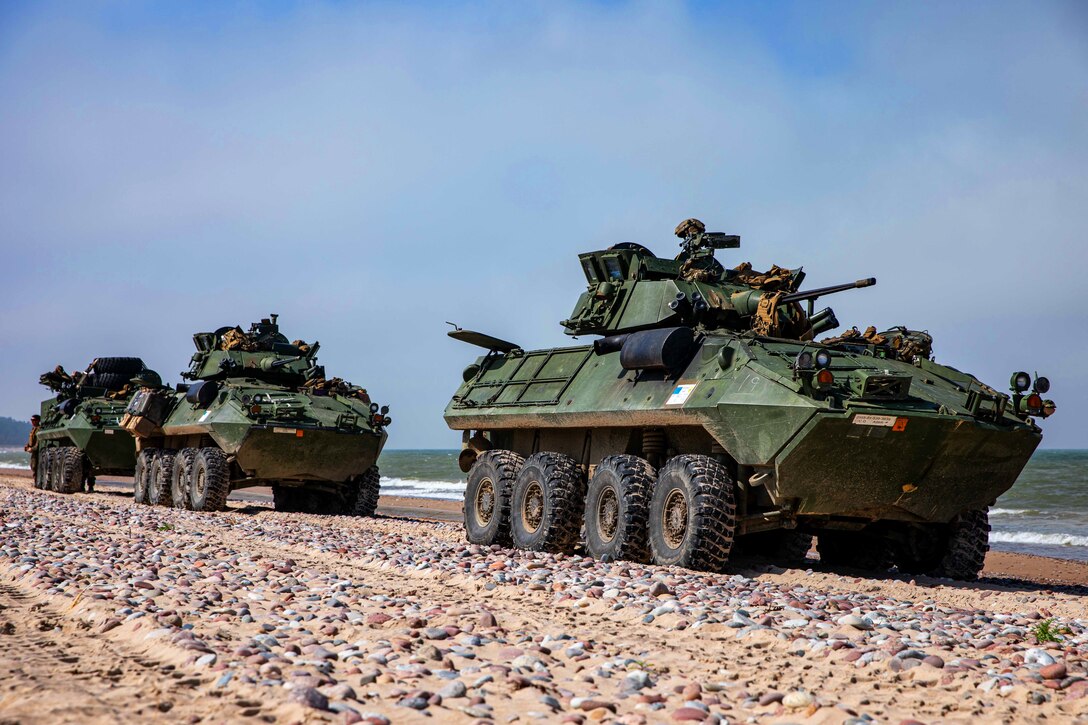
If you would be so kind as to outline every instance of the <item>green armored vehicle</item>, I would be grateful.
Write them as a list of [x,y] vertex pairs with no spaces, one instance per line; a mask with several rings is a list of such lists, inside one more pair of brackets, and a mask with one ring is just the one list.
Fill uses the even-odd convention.
[[57,394],[41,403],[41,423],[37,434],[38,462],[35,484],[38,488],[65,493],[74,493],[85,488],[92,492],[96,475],[133,475],[136,458],[135,443],[131,435],[120,427],[119,421],[137,386],[148,381],[159,385],[158,375],[147,369],[141,359],[132,357],[96,358],[85,371],[67,374],[61,366],[41,376],[39,381]]
[[739,236],[707,233],[699,220],[686,220],[677,229],[683,248],[677,259],[661,259],[639,244],[623,243],[578,257],[588,285],[564,326],[569,335],[598,337],[589,345],[532,351],[480,333],[455,328],[449,335],[488,350],[464,370],[463,381],[443,414],[450,428],[464,431],[460,464],[468,476],[464,507],[467,539],[481,544],[506,543],[529,550],[571,551],[583,543],[589,555],[719,571],[738,550],[799,563],[816,537],[820,558],[827,563],[971,578],[978,576],[988,545],[987,508],[1012,485],[1042,438],[1034,419],[1054,413],[1047,379],[1016,373],[1010,394],[1000,393],[966,373],[933,361],[930,335],[905,328],[856,331],[817,343],[815,337],[839,325],[831,309],[814,310],[817,297],[874,284],[875,279],[799,292],[804,272],[776,267],[760,274],[746,264],[728,270],[715,259],[714,250],[739,247]]
[[137,438],[138,454],[134,479],[136,502],[202,511],[223,510],[229,491],[246,487],[272,486],[276,510],[371,516],[377,505],[380,482],[376,461],[387,438],[388,408],[372,403],[367,391],[337,378],[326,379],[323,367],[316,362],[319,343],[291,342],[280,332],[275,314],[244,331],[236,326],[193,335],[197,351],[183,377],[192,382],[178,386],[177,390],[144,388],[133,397],[122,425]]

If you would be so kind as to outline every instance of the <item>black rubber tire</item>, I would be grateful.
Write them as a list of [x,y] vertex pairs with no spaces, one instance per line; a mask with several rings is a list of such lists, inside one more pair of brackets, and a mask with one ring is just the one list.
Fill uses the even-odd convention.
[[[646,563],[650,558],[648,524],[650,503],[657,477],[654,468],[644,459],[631,455],[615,455],[604,458],[596,467],[588,483],[584,513],[587,552],[591,557],[604,561],[626,560]],[[607,509],[612,511],[603,522],[600,514]]]
[[510,505],[512,489],[525,460],[518,454],[508,450],[489,450],[480,454],[468,474],[464,503],[464,514],[466,538],[470,543],[482,545],[507,545],[511,544],[510,523]]
[[733,551],[739,555],[759,557],[783,566],[797,567],[807,564],[807,555],[813,544],[814,536],[795,529],[780,529],[755,533],[738,538]]
[[230,492],[230,468],[226,454],[218,448],[206,447],[200,449],[194,461],[190,489],[190,500],[193,511],[220,511],[225,509],[227,497]]
[[62,492],[63,486],[63,469],[64,451],[65,447],[52,448],[52,458],[50,464],[50,483],[49,490],[56,492]]
[[272,485],[274,507],[275,511],[280,512],[296,513],[300,511],[298,503],[298,489],[291,487],[280,485]]
[[95,374],[119,374],[125,377],[126,381],[130,379],[137,373],[142,371],[147,368],[141,358],[135,357],[105,357],[95,359],[92,372]]
[[[581,467],[573,457],[558,453],[541,452],[532,455],[525,460],[513,485],[510,510],[511,536],[514,546],[525,550],[558,553],[572,553],[579,542],[584,510],[585,480]],[[526,502],[532,498],[528,495],[539,487],[539,521],[534,528],[527,518]]]
[[821,563],[835,567],[847,567],[877,572],[886,571],[892,564],[892,552],[885,539],[877,535],[863,531],[845,531],[829,530],[818,533],[816,544]]
[[84,386],[99,388],[103,388],[110,391],[117,391],[129,384],[132,376],[123,374],[111,373],[97,373],[88,375],[84,382]]
[[60,477],[57,482],[57,491],[66,494],[73,494],[81,490],[84,478],[84,453],[77,448],[71,446],[58,449]]
[[198,450],[194,448],[186,448],[179,451],[175,456],[170,478],[172,507],[180,509],[191,509],[190,491],[193,466]]
[[988,521],[988,508],[969,510],[961,513],[949,524],[948,541],[944,556],[932,575],[970,581],[977,579],[983,567],[986,554],[989,549],[988,543],[990,528]]
[[176,451],[168,449],[163,449],[158,451],[152,462],[148,484],[148,500],[151,505],[172,506],[171,493],[171,479]]
[[49,469],[46,460],[46,455],[50,449],[46,449],[38,448],[37,453],[38,459],[36,468],[34,485],[36,489],[45,490],[47,486]]
[[[685,454],[670,459],[659,471],[650,507],[650,517],[648,527],[652,559],[655,564],[681,566],[689,569],[718,572],[723,570],[729,559],[733,543],[736,523],[734,484],[726,466],[708,456]],[[684,496],[687,517],[680,537],[671,542],[666,533],[666,506],[674,496]]]
[[53,491],[54,467],[54,461],[56,448],[46,448],[40,453],[39,460],[39,469],[42,479],[42,490]]
[[158,451],[154,449],[144,449],[138,454],[134,472],[134,500],[135,504],[150,505],[150,490],[151,472],[154,459]]
[[346,490],[344,514],[359,517],[374,517],[380,495],[380,473],[377,466],[372,466],[352,481]]

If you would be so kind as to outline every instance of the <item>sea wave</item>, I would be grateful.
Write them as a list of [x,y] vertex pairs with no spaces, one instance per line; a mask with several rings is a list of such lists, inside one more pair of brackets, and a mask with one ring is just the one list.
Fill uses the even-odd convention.
[[1033,532],[1014,531],[1012,532],[991,532],[990,537],[991,542],[1067,546],[1088,547],[1088,536],[1082,536],[1070,534],[1052,534]]
[[1020,515],[1039,515],[1041,511],[1033,509],[992,508],[988,512],[990,516],[996,516],[1007,515],[1011,516]]
[[383,476],[380,481],[382,495],[396,495],[412,497],[457,500],[463,496],[465,488],[465,482],[461,481],[408,479],[396,477],[387,477]]
[[28,464],[14,463],[0,462],[0,469],[30,470],[30,466]]

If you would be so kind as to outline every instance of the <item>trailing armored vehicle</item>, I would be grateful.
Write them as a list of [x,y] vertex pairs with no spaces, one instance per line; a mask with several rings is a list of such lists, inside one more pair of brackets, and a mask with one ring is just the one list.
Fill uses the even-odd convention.
[[326,379],[324,369],[315,361],[320,343],[290,342],[279,330],[275,314],[243,330],[236,326],[193,335],[197,351],[183,377],[189,381],[175,390],[142,388],[131,401],[122,425],[136,437],[139,451],[134,479],[136,502],[202,511],[222,510],[231,490],[257,486],[272,486],[276,510],[369,516],[375,512],[379,493],[379,472],[375,463],[387,438],[388,408],[372,403],[366,390],[336,378]]
[[136,458],[135,443],[131,435],[120,427],[119,420],[139,384],[161,384],[156,373],[147,369],[141,359],[132,357],[96,358],[85,371],[68,374],[61,366],[41,376],[39,381],[57,394],[41,403],[41,422],[37,434],[38,462],[35,483],[37,488],[72,494],[84,488],[92,492],[96,475],[133,475]]
[[856,330],[816,343],[815,337],[840,325],[831,309],[814,310],[818,297],[875,284],[875,278],[800,292],[804,271],[777,267],[760,274],[745,263],[728,270],[715,259],[714,250],[739,247],[739,236],[707,232],[699,220],[686,220],[676,229],[683,249],[676,259],[661,259],[639,244],[623,243],[578,257],[588,285],[564,326],[568,335],[599,336],[588,345],[528,351],[513,343],[459,328],[448,334],[488,351],[464,370],[463,381],[443,413],[450,428],[463,431],[462,469],[468,473],[464,507],[467,538],[474,543],[508,543],[529,550],[570,551],[583,544],[591,556],[719,571],[738,550],[799,563],[816,537],[820,558],[827,563],[971,578],[978,576],[988,546],[987,508],[1012,485],[1042,438],[1035,420],[1054,413],[1047,378],[1015,373],[1010,394],[1000,393],[973,376],[933,361],[931,336],[908,328]]

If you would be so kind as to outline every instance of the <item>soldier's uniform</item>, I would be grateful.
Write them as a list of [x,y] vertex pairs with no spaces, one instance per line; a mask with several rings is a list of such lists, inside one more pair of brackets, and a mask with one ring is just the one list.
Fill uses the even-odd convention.
[[24,446],[24,450],[30,453],[30,465],[32,473],[36,479],[36,474],[38,462],[37,433],[40,423],[36,415],[31,421],[32,427],[28,439],[28,443]]

